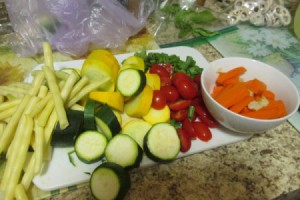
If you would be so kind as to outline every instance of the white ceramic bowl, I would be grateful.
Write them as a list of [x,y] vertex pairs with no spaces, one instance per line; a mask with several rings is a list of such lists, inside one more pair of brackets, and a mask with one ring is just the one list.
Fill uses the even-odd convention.
[[[202,72],[201,83],[202,93],[205,104],[212,115],[220,124],[229,129],[236,132],[248,134],[259,133],[275,127],[285,121],[294,114],[297,110],[300,102],[299,97],[298,90],[288,77],[273,67],[264,63],[252,59],[236,57],[227,57],[211,62],[209,67],[208,67]],[[260,120],[242,116],[231,111],[225,108],[215,101],[210,95],[215,85],[215,82],[218,75],[217,71],[226,71],[239,66],[243,66],[247,69],[246,73],[242,77],[244,81],[256,78],[266,83],[268,89],[272,91],[276,95],[275,98],[283,100],[287,110],[287,115],[281,118],[269,120]]]

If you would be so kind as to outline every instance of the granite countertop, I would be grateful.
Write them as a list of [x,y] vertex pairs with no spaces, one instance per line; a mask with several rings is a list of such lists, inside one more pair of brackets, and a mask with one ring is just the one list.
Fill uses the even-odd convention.
[[[257,199],[261,200],[268,199],[297,199],[300,195],[300,134],[287,121],[281,125],[263,134],[255,135],[248,140],[237,143],[224,146],[179,159],[169,164],[158,164],[151,167],[135,169],[130,172],[132,185],[130,190],[125,199],[165,199],[210,199],[214,200],[225,199]],[[93,199],[87,185],[72,191],[48,198],[53,200],[68,199]],[[194,47],[201,52],[208,61],[212,61],[222,56],[209,44],[207,43]]]

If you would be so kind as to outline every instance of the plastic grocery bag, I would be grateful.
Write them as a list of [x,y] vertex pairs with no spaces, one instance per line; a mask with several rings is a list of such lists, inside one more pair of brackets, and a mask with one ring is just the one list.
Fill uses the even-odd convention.
[[53,48],[63,53],[69,54],[73,56],[79,56],[85,54],[88,50],[91,43],[94,47],[104,48],[114,48],[123,45],[127,39],[140,31],[145,25],[146,20],[155,7],[153,0],[134,0],[135,10],[129,11],[128,8],[130,0],[121,1],[115,0],[21,0],[6,0],[7,9],[12,26],[15,32],[10,39],[11,46],[20,56],[32,56],[42,51],[42,42],[46,41],[50,42]]

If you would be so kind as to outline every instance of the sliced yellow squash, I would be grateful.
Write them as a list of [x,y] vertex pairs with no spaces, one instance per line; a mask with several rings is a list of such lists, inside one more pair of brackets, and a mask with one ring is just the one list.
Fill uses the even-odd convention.
[[160,79],[159,75],[155,74],[147,73],[145,74],[146,76],[146,84],[150,86],[153,90],[160,90]]
[[126,65],[134,65],[140,70],[145,71],[145,67],[144,60],[140,57],[136,56],[132,55],[134,56],[130,56],[124,60],[122,64],[123,66]]
[[96,91],[89,93],[89,98],[99,102],[107,104],[114,109],[118,110],[119,111],[123,112],[124,108],[124,98],[118,91],[114,92]]
[[133,138],[139,145],[142,149],[143,147],[143,143],[144,137],[148,131],[152,126],[151,124],[141,119],[138,119],[130,121],[123,126],[121,133],[126,134]]
[[116,78],[119,70],[120,69],[120,65],[116,58],[115,57],[110,51],[103,49],[95,49],[97,50],[93,50],[88,56],[88,59],[94,59],[99,60],[104,62],[111,67],[112,70],[114,75],[114,78]]
[[153,89],[150,86],[146,85],[143,90],[140,94],[132,98],[128,101],[125,103],[124,108],[125,113],[129,116],[134,117],[141,117],[147,114],[151,106],[152,102],[153,93]]
[[99,88],[99,90],[108,91],[114,91],[115,89],[115,80],[114,75],[111,68],[104,62],[99,60],[91,59],[86,59],[83,64],[81,71],[81,75],[83,76],[87,76],[91,82],[97,82],[101,81],[106,80]]
[[168,106],[167,105],[162,109],[158,110],[151,107],[148,113],[144,116],[143,117],[144,120],[149,123],[153,125],[154,124],[162,122],[169,122],[170,118],[170,110]]

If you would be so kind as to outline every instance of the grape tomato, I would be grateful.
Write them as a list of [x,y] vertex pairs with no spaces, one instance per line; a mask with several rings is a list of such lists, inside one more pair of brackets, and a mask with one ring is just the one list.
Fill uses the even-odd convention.
[[166,86],[162,86],[160,89],[166,97],[167,102],[173,102],[178,100],[179,98],[179,94],[177,90],[174,86],[170,85],[164,85]]
[[155,64],[151,66],[149,70],[150,73],[158,74],[160,77],[169,77],[170,79],[171,75],[162,65],[158,64]]
[[153,95],[151,107],[159,110],[164,108],[166,104],[166,98],[164,94],[163,95],[162,91],[158,90],[154,90]]
[[197,96],[198,94],[198,89],[194,83],[194,82],[191,81],[187,79],[181,79],[176,82],[176,84],[174,84],[178,91],[180,95],[181,96],[185,99],[187,99],[191,100]]

